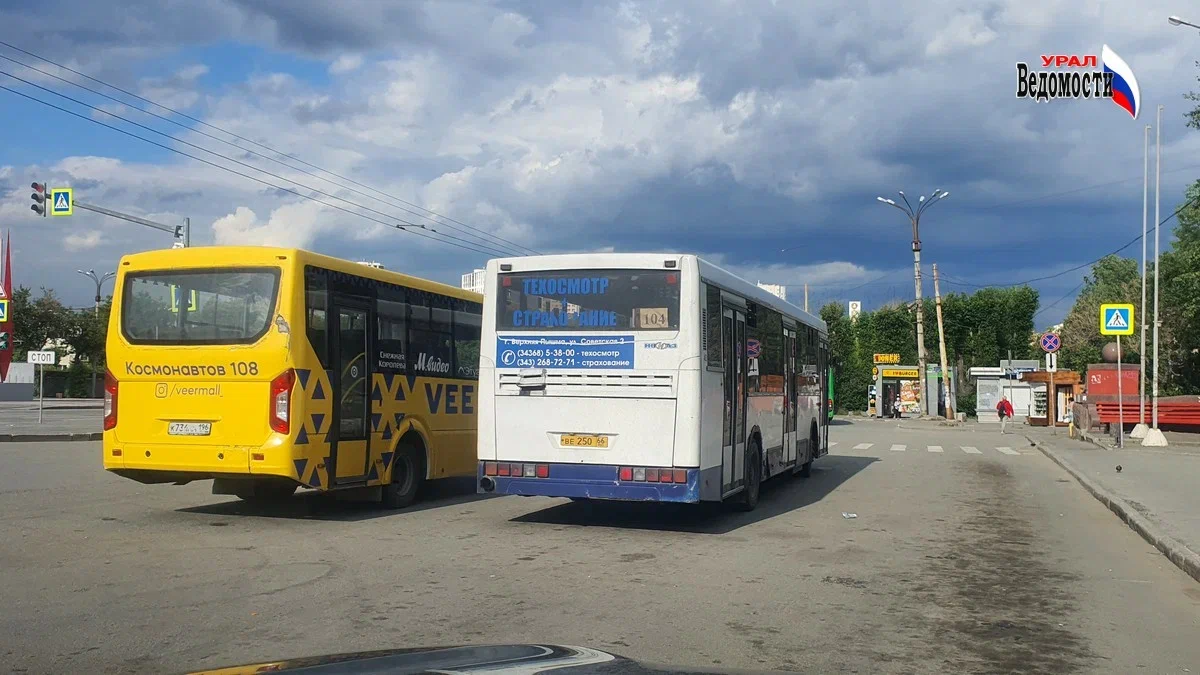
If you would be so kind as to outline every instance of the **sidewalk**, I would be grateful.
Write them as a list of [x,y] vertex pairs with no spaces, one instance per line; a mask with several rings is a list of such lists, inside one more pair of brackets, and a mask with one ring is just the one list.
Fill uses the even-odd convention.
[[88,400],[56,400],[53,406],[48,398],[42,414],[42,424],[38,422],[38,402],[0,402],[0,443],[9,441],[16,442],[46,441],[53,442],[96,440],[101,439],[103,418],[102,402],[94,403]]
[[1179,449],[1151,449],[1138,446],[1121,449],[1102,449],[1089,442],[1069,439],[1062,429],[1056,437],[1048,428],[1028,427],[1023,430],[1026,437],[1132,528],[1161,551],[1174,563],[1200,582],[1200,490],[1195,486],[1200,475],[1200,453],[1193,448]]

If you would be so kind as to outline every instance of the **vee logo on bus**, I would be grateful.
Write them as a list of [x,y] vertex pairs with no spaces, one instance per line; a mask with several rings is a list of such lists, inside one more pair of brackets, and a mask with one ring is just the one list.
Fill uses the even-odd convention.
[[430,414],[474,414],[473,406],[474,402],[475,385],[443,384],[425,383],[424,388]]

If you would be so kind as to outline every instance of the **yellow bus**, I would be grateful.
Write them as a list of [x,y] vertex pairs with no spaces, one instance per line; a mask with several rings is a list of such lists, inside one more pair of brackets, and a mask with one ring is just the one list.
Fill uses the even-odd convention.
[[143,252],[120,259],[107,341],[103,442],[104,468],[142,483],[176,483],[213,479],[213,493],[260,501],[287,498],[299,487],[322,491],[371,487],[387,507],[400,508],[412,502],[423,480],[475,474],[476,401],[482,296],[454,287],[301,250],[260,247],[203,247]]

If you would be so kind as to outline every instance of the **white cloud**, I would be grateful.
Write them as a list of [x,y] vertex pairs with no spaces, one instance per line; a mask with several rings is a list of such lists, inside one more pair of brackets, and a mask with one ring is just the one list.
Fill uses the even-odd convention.
[[220,245],[250,245],[296,247],[303,248],[311,246],[321,231],[331,227],[332,223],[320,219],[323,207],[313,202],[300,202],[279,207],[273,210],[266,222],[260,222],[253,210],[239,206],[235,212],[218,219],[212,223],[215,244]]
[[82,233],[72,233],[63,238],[63,246],[69,251],[82,251],[96,248],[101,242],[101,232],[97,230],[93,230]]
[[[1091,245],[1140,220],[1141,127],[1165,101],[1163,199],[1178,197],[1200,137],[1182,128],[1180,94],[1193,86],[1192,34],[1166,26],[1166,1],[1081,6],[1064,0],[868,1],[855,13],[836,3],[723,2],[543,3],[517,8],[508,3],[383,3],[349,0],[335,9],[318,3],[177,2],[169,13],[147,0],[133,0],[138,22],[122,22],[78,0],[50,0],[74,25],[55,26],[69,66],[108,75],[168,104],[189,106],[206,121],[460,221],[493,236],[545,251],[662,249],[725,251],[750,280],[844,288],[906,265],[906,225],[872,201],[875,194],[947,188],[955,197],[922,220],[928,260],[971,259],[980,274],[1011,264],[994,250],[997,231],[1023,246],[1034,266],[1091,255]],[[407,265],[449,278],[480,263],[483,256],[436,244],[178,157],[141,162],[89,156],[63,158],[47,167],[20,166],[13,167],[0,215],[28,224],[27,175],[79,186],[84,199],[170,221],[191,216],[198,242],[288,243],[383,259],[394,269]],[[1014,99],[1013,64],[1047,53],[1093,53],[1106,41],[1136,70],[1143,92],[1143,117],[1135,122],[1105,102],[1061,100],[1042,104]],[[217,34],[267,55],[238,81],[215,87],[205,65],[185,65],[155,80],[159,62]],[[187,139],[390,214],[489,247],[512,247],[457,223],[425,219],[392,200],[365,197],[191,134]],[[90,215],[74,219],[105,235],[93,251],[99,256],[170,243],[147,229]],[[73,141],[81,154],[114,155],[111,131]],[[1106,182],[1115,186],[1009,209],[983,209]],[[332,79],[290,62],[295,53],[318,59]],[[794,241],[812,242],[798,255],[778,252]],[[30,234],[58,241],[44,224]]]
[[358,54],[341,54],[330,65],[328,70],[330,74],[339,75],[349,73],[356,70],[361,67],[364,61],[363,57]]
[[977,48],[986,45],[996,39],[997,33],[988,26],[985,20],[978,12],[956,14],[937,30],[932,40],[927,43],[925,51],[926,55],[932,57],[943,57],[968,48]]

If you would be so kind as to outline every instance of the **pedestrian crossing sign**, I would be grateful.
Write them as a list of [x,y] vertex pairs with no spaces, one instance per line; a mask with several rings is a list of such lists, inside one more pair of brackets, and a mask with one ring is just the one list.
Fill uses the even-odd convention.
[[1100,334],[1105,335],[1132,335],[1134,331],[1134,321],[1133,317],[1134,309],[1133,304],[1115,303],[1100,305]]
[[73,188],[51,188],[50,193],[50,203],[51,201],[50,215],[55,216],[69,216],[73,215]]
[[[170,285],[171,295],[171,304],[170,311],[177,314],[180,310],[182,295],[181,289],[175,285]],[[197,291],[193,289],[189,294],[187,312],[197,312],[198,298]]]
[[0,300],[0,323],[9,321],[9,300],[5,299]]

